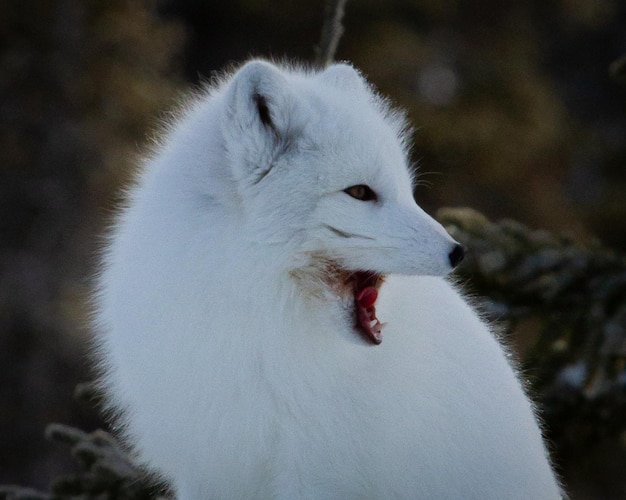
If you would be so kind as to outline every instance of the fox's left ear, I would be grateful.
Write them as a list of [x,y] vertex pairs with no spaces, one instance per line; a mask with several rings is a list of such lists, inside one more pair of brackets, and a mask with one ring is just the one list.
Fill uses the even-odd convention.
[[282,152],[286,151],[294,139],[295,132],[292,125],[296,99],[288,79],[279,68],[265,61],[254,60],[247,63],[234,74],[226,92],[222,131],[229,157],[232,173],[236,179],[247,179],[255,183],[267,175]]
[[287,127],[291,97],[287,80],[277,67],[267,62],[259,60],[254,60],[247,63],[235,73],[230,85],[228,96],[228,106],[230,115],[243,127],[253,127],[260,130],[264,127],[279,133]]
[[368,88],[368,83],[356,68],[346,63],[338,63],[330,66],[316,76],[321,80],[321,81],[339,89],[350,91],[367,92]]

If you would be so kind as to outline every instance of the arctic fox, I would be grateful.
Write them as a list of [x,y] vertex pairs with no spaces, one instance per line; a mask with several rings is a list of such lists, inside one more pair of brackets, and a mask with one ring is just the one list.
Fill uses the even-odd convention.
[[337,64],[318,72],[253,59],[194,98],[144,164],[114,227],[103,260],[97,296],[97,350],[110,409],[141,463],[170,481],[179,499],[558,499],[563,495],[550,465],[534,410],[504,352],[491,331],[444,276],[463,258],[463,249],[415,203],[408,161],[407,125],[402,114],[392,109],[349,64]]

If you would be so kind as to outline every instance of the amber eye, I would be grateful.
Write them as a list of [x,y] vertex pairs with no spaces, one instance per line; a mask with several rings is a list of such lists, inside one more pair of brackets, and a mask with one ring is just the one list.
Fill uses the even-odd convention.
[[376,201],[377,197],[376,193],[367,185],[355,185],[344,190],[345,193],[358,200],[363,201]]

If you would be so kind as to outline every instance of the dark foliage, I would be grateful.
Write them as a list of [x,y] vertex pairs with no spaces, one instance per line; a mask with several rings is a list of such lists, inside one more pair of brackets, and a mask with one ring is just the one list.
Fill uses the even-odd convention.
[[460,269],[474,291],[490,300],[485,302],[486,313],[518,333],[523,345],[517,346],[522,355],[522,368],[539,400],[550,436],[561,459],[565,461],[570,453],[578,453],[602,439],[618,437],[626,428],[626,259],[594,243],[583,245],[544,231],[532,231],[515,221],[505,220],[495,224],[473,210],[465,209],[440,210],[439,217],[454,237],[472,249]]

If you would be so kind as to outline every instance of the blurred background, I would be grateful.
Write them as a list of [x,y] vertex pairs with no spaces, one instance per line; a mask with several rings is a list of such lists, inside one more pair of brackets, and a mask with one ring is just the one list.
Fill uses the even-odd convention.
[[[91,378],[85,356],[88,337],[86,300],[102,233],[141,152],[183,92],[208,80],[215,71],[252,56],[313,60],[323,18],[323,0],[231,0],[100,1],[96,0],[5,0],[0,3],[0,484],[17,483],[45,489],[53,476],[73,468],[69,456],[43,440],[44,425],[55,420],[90,430],[102,425],[94,412],[72,401],[74,385]],[[623,254],[626,250],[626,85],[608,69],[626,53],[626,2],[619,0],[349,0],[337,60],[351,60],[391,101],[407,109],[415,130],[414,160],[426,185],[416,189],[417,201],[431,213],[441,206],[470,206],[495,219],[509,217],[535,228],[547,229],[585,242],[595,239]],[[626,498],[624,446],[626,435],[583,447],[560,464],[575,499]]]

